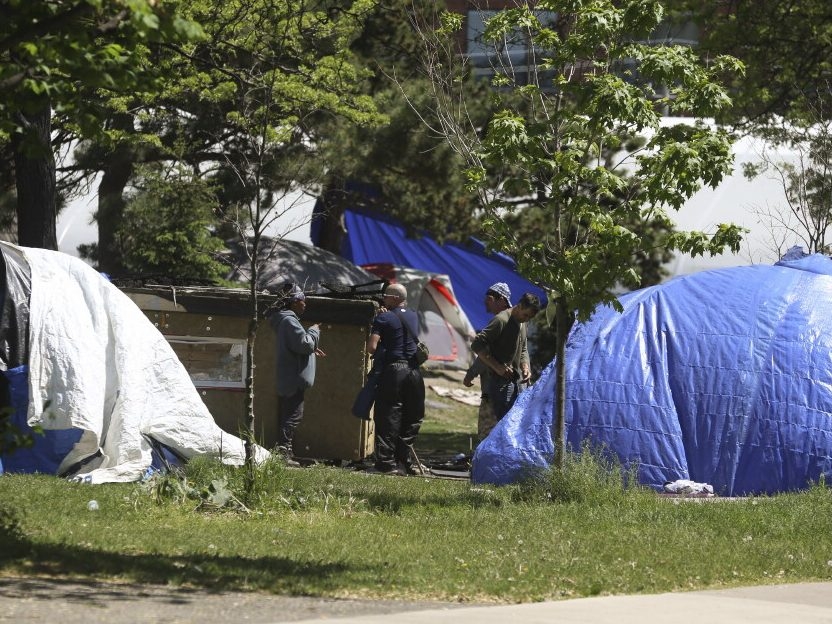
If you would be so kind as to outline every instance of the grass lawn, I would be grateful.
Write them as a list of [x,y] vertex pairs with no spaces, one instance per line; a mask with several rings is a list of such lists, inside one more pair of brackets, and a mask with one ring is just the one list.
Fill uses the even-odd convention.
[[464,373],[448,372],[438,372],[425,375],[426,393],[426,416],[415,445],[416,451],[420,456],[465,454],[470,455],[477,443],[477,408],[440,395],[430,389],[432,385],[444,388],[478,392],[480,387],[476,384],[471,388],[466,388],[460,383]]
[[[243,471],[204,461],[192,461],[184,478],[161,477],[142,484],[81,485],[46,476],[8,475],[0,477],[0,575],[39,575],[158,583],[317,596],[512,602],[620,593],[635,593],[832,579],[832,492],[822,485],[798,494],[719,501],[667,499],[637,488],[622,489],[619,476],[604,473],[592,459],[582,456],[569,463],[565,478],[499,488],[474,486],[464,481],[371,475],[325,466],[291,470],[274,461],[259,467],[256,490],[243,509],[234,502],[242,495]],[[420,451],[465,451],[475,428],[470,406],[431,409]],[[98,510],[87,509],[90,499],[98,500]]]

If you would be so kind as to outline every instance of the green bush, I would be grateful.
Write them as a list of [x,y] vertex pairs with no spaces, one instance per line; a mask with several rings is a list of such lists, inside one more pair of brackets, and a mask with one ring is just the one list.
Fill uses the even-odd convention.
[[563,468],[559,469],[553,466],[530,473],[521,483],[516,492],[516,499],[530,501],[547,500],[558,503],[578,503],[601,504],[621,501],[645,491],[638,483],[636,465],[625,469],[611,452],[603,448],[593,447],[586,442],[580,452],[567,451],[564,457]]

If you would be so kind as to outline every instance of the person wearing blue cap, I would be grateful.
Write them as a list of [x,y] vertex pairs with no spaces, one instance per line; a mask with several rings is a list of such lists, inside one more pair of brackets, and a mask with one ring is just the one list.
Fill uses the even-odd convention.
[[[477,357],[469,368],[463,380],[463,384],[467,387],[472,387],[475,378],[480,377],[481,399],[478,411],[477,436],[479,441],[484,440],[497,423],[492,405],[487,392],[488,388],[488,382],[489,368]],[[503,282],[499,282],[492,285],[487,289],[484,300],[486,311],[494,316],[511,307],[511,292],[509,286]]]
[[276,387],[278,398],[278,428],[277,451],[284,459],[288,465],[299,466],[298,462],[294,459],[293,442],[294,434],[303,417],[305,391],[314,384],[316,368],[316,356],[326,356],[319,347],[320,329],[318,323],[306,329],[299,320],[306,308],[306,298],[302,289],[296,284],[288,283],[281,288],[281,310],[270,317],[270,324],[276,333],[277,345]]
[[539,311],[541,306],[539,298],[532,293],[524,293],[516,305],[495,315],[485,328],[478,332],[472,344],[472,350],[485,365],[489,367],[489,374],[486,391],[494,411],[494,417],[497,422],[509,411],[519,393],[520,389],[531,380],[530,363],[527,347],[527,338],[526,325]]

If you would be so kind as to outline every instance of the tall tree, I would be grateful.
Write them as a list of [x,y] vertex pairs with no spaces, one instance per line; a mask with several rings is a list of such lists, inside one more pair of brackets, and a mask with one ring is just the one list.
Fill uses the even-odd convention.
[[112,92],[147,87],[153,75],[152,67],[145,62],[149,44],[165,40],[176,41],[199,37],[200,31],[196,24],[179,18],[173,10],[175,3],[153,0],[46,0],[38,2],[7,2],[0,5],[0,143],[10,146],[14,156],[17,193],[18,239],[21,244],[56,249],[55,223],[56,209],[54,152],[51,140],[53,113],[70,122],[80,133],[96,133],[102,121],[96,101],[89,101],[84,95],[90,89]]
[[204,0],[183,0],[179,5],[184,14],[203,25],[205,40],[188,46],[166,46],[153,59],[168,78],[162,90],[101,102],[111,112],[105,137],[84,146],[77,159],[90,172],[103,172],[99,189],[99,237],[97,253],[100,268],[118,273],[122,264],[118,228],[123,216],[124,194],[137,164],[153,162],[181,163],[214,183],[222,211],[235,214],[235,208],[257,201],[253,186],[238,173],[258,158],[249,127],[260,120],[252,102],[258,96],[264,103],[264,82],[273,82],[268,100],[269,127],[279,130],[279,136],[268,138],[273,146],[264,165],[270,171],[266,179],[275,200],[295,189],[319,185],[326,166],[321,157],[321,127],[336,118],[358,126],[374,120],[372,101],[353,87],[365,77],[342,48],[355,37],[346,30],[358,28],[373,2],[336,0],[282,2],[274,0],[237,0],[220,5]]
[[[443,13],[439,30],[422,23],[426,69],[432,79],[434,101],[443,109],[444,133],[468,161],[467,175],[486,212],[490,243],[516,257],[520,272],[548,289],[552,302],[551,315],[556,331],[556,414],[552,429],[556,466],[562,466],[564,450],[565,344],[575,319],[586,319],[600,303],[619,307],[616,297],[618,287],[639,285],[632,258],[655,244],[696,254],[739,247],[739,228],[722,224],[712,237],[702,233],[664,233],[658,241],[640,237],[631,225],[637,221],[670,224],[667,209],[677,209],[704,183],[715,187],[731,167],[730,139],[727,133],[704,124],[661,125],[659,111],[665,108],[682,115],[712,117],[731,103],[717,79],[724,72],[742,69],[737,60],[718,56],[705,68],[688,47],[643,44],[665,16],[661,4],[654,0],[543,0],[514,3],[514,7],[484,18],[483,44],[492,48],[495,95],[502,105],[483,133],[455,114],[460,97],[456,86],[465,64],[448,73],[449,54],[463,16]],[[533,206],[549,215],[552,229],[539,239],[520,239],[505,217],[520,206]],[[620,149],[623,137],[639,133],[648,136],[646,146],[630,157],[607,164],[603,154]],[[527,42],[522,64],[508,52],[517,41]],[[654,86],[667,86],[661,94]]]
[[807,105],[815,108],[816,99],[826,87],[832,68],[832,3],[822,0],[782,1],[778,0],[668,0],[670,7],[698,23],[700,32],[699,52],[703,58],[718,54],[731,54],[746,65],[746,73],[728,83],[736,105],[718,112],[720,119],[748,127],[768,125],[777,119],[803,115]]
[[[340,254],[343,234],[342,214],[347,207],[357,207],[386,214],[400,220],[414,236],[423,229],[438,239],[463,239],[478,230],[476,198],[465,190],[465,162],[437,133],[438,120],[431,118],[420,120],[416,110],[429,112],[430,84],[421,67],[421,44],[413,23],[414,17],[433,11],[433,3],[412,3],[408,0],[380,2],[364,23],[361,35],[352,46],[360,62],[372,71],[372,75],[364,84],[364,92],[373,98],[378,109],[387,116],[387,124],[368,127],[334,121],[319,138],[328,168],[321,196],[325,207],[321,225],[321,247]],[[488,84],[467,80],[464,86],[470,97],[471,114],[477,124],[484,125],[491,110]]]
[[[773,205],[755,207],[761,225],[768,230],[770,249],[780,257],[791,246],[800,243],[808,253],[832,253],[832,165],[832,116],[828,110],[832,103],[832,88],[827,84],[825,93],[819,88],[810,101],[804,98],[800,103],[801,114],[792,116],[788,123],[757,127],[755,133],[766,140],[758,162],[744,163],[744,174],[751,179],[767,174],[779,182],[784,192],[785,206]],[[790,158],[784,158],[784,152],[790,154]]]
[[[362,15],[374,5],[368,0],[357,0],[350,5],[340,4],[337,11],[326,12],[326,2],[312,10],[305,2],[265,1],[258,2],[259,14],[250,16],[248,23],[237,25],[239,37],[247,43],[246,54],[235,63],[233,75],[238,77],[230,122],[236,130],[227,143],[225,167],[236,176],[241,197],[233,207],[243,218],[236,221],[249,258],[249,296],[251,314],[248,335],[248,363],[253,362],[260,307],[258,301],[258,279],[265,231],[279,214],[278,199],[298,182],[315,146],[314,121],[321,115],[340,115],[357,124],[373,123],[377,119],[371,100],[358,94],[357,86],[362,74],[352,63],[349,45],[359,31]],[[252,467],[254,430],[254,371],[249,363],[246,382],[247,392],[246,411],[248,432],[246,448],[247,464]],[[275,24],[274,30],[251,31],[251,24]],[[234,48],[226,51],[232,59]],[[206,50],[206,54],[214,54],[217,50]],[[249,485],[254,477],[249,470]]]
[[141,129],[157,126],[166,139],[159,141],[167,158],[178,158],[217,186],[221,208],[241,239],[248,254],[250,312],[246,382],[247,461],[251,486],[253,461],[255,372],[251,366],[260,316],[258,273],[263,257],[264,234],[280,214],[280,200],[299,184],[318,181],[323,165],[317,158],[319,129],[328,118],[341,117],[356,125],[374,124],[379,120],[371,99],[361,94],[358,87],[365,74],[354,63],[349,47],[359,32],[364,15],[375,6],[373,0],[323,0],[311,3],[305,0],[233,0],[219,4],[205,0],[191,0],[186,14],[203,24],[208,39],[196,45],[176,50],[165,62],[177,72],[163,96],[146,105]]

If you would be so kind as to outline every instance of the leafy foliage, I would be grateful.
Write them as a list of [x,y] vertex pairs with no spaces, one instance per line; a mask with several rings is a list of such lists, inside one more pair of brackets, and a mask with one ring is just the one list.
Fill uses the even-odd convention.
[[[727,92],[714,81],[727,69],[741,70],[740,64],[722,56],[705,68],[690,50],[676,46],[652,46],[634,41],[657,27],[664,13],[659,2],[550,2],[500,12],[486,23],[483,39],[494,46],[497,59],[505,38],[526,38],[536,52],[532,64],[524,74],[508,63],[493,66],[495,81],[502,88],[493,95],[503,107],[491,120],[481,138],[467,134],[470,187],[479,193],[489,214],[493,245],[518,257],[522,272],[569,302],[569,306],[585,319],[599,302],[612,303],[619,285],[639,286],[639,278],[632,266],[633,255],[649,253],[653,246],[709,252],[721,245],[737,246],[739,231],[726,225],[711,247],[700,236],[681,233],[647,241],[633,232],[633,224],[645,221],[669,225],[666,210],[680,207],[703,184],[716,185],[731,168],[730,137],[723,131],[701,124],[680,124],[664,128],[660,123],[660,107],[678,114],[712,115],[730,103]],[[549,215],[552,229],[542,238],[519,239],[506,216],[532,206]],[[629,136],[643,132],[648,141],[633,157],[611,160],[607,154],[619,152]],[[667,95],[660,95],[652,85],[668,85]],[[553,21],[540,19],[545,10],[557,16]],[[450,131],[459,142],[459,127]]]
[[138,89],[129,94],[102,92],[88,94],[107,115],[103,135],[83,145],[75,160],[86,176],[103,171],[99,190],[99,266],[116,274],[123,268],[117,238],[126,193],[136,168],[144,163],[165,167],[185,166],[215,185],[221,215],[228,217],[222,234],[226,238],[240,234],[240,228],[268,228],[275,220],[281,200],[294,189],[319,184],[325,166],[318,154],[320,129],[334,117],[362,126],[379,121],[372,100],[361,93],[357,86],[367,73],[354,63],[349,47],[373,2],[367,0],[343,1],[334,0],[311,4],[298,0],[235,0],[219,4],[202,0],[179,0],[176,7],[183,17],[201,25],[203,37],[199,40],[153,48],[152,63],[165,78],[152,89]]
[[794,118],[803,116],[822,94],[832,68],[832,4],[823,0],[802,0],[798,2],[784,2],[777,0],[731,0],[727,2],[688,0],[670,0],[669,6],[696,20],[701,29],[700,53],[705,58],[720,54],[731,54],[746,65],[745,76],[727,76],[735,106],[718,111],[721,119],[742,125],[765,126],[779,117]]
[[171,502],[178,504],[183,504],[193,500],[196,504],[195,510],[202,511],[234,510],[239,511],[249,511],[245,506],[230,489],[226,477],[216,478],[205,484],[194,483],[188,477],[186,472],[178,469],[172,471],[155,473],[141,484],[138,492],[146,494],[156,504]]
[[226,271],[217,256],[224,247],[223,241],[213,235],[217,199],[212,187],[201,179],[179,173],[169,177],[149,168],[143,168],[138,178],[136,193],[128,200],[119,236],[125,268],[132,273],[171,276],[182,279],[193,278],[195,283],[204,280],[220,280]]
[[[385,124],[360,126],[335,117],[320,136],[321,147],[328,166],[324,189],[327,212],[322,230],[328,232],[335,228],[344,209],[350,207],[380,212],[398,219],[414,237],[425,231],[438,240],[463,239],[477,230],[477,201],[465,189],[465,162],[437,133],[438,121],[430,115],[432,95],[429,81],[420,70],[422,50],[418,35],[411,22],[433,11],[430,3],[413,3],[409,0],[396,0],[389,2],[379,2],[363,23],[362,34],[351,47],[359,63],[373,72],[362,85],[364,93],[373,98],[377,108],[385,117]],[[468,114],[484,125],[490,112],[487,84],[467,80],[463,86],[472,96]],[[330,241],[325,235],[320,243],[332,251],[340,252],[340,237]]]
[[46,98],[62,118],[69,119],[84,134],[97,134],[101,128],[101,109],[96,101],[86,99],[91,89],[111,93],[125,92],[137,87],[149,88],[157,78],[150,60],[155,45],[165,41],[182,41],[198,39],[203,34],[199,25],[183,18],[175,12],[177,2],[144,0],[97,0],[46,0],[39,2],[8,2],[0,10],[0,141],[24,130],[15,112],[37,112]]
[[[593,1],[542,0],[536,3],[522,2],[485,20],[482,42],[491,47],[494,94],[498,109],[483,132],[448,113],[442,130],[468,161],[469,188],[478,194],[487,215],[488,236],[492,245],[516,257],[519,271],[551,292],[558,364],[558,413],[554,435],[558,457],[563,457],[563,361],[566,338],[574,319],[587,319],[599,303],[617,306],[619,288],[641,285],[633,259],[650,253],[653,246],[699,254],[739,248],[740,229],[726,224],[712,234],[671,232],[668,210],[677,209],[704,184],[716,186],[731,169],[730,136],[724,131],[703,123],[680,123],[667,128],[660,121],[661,111],[693,117],[714,116],[731,103],[719,80],[726,71],[742,71],[742,64],[729,57],[717,57],[707,67],[686,47],[649,43],[649,34],[659,26],[665,12],[657,0]],[[447,15],[439,32],[424,27],[426,70],[434,81],[438,106],[449,108],[462,97],[454,88],[467,67],[448,69],[434,52],[444,47],[461,20]],[[521,239],[507,216],[531,206],[547,216],[549,230],[532,239]],[[630,136],[644,134],[648,142],[641,149],[612,161],[607,154],[620,152]],[[526,43],[527,59],[523,66],[513,62],[506,48],[519,41]],[[636,223],[653,223],[653,229],[637,231]],[[643,237],[647,231],[660,236]]]
[[110,111],[101,102],[123,98],[125,93],[155,90],[163,73],[152,59],[162,45],[198,39],[203,34],[199,26],[176,13],[176,0],[45,0],[41,2],[5,2],[0,7],[0,150],[3,160],[14,161],[13,175],[0,176],[1,191],[9,193],[15,188],[17,239],[23,245],[57,248],[55,221],[60,202],[56,196],[68,186],[62,181],[56,181],[56,153],[65,156],[69,144],[81,138],[101,136],[105,131]]

